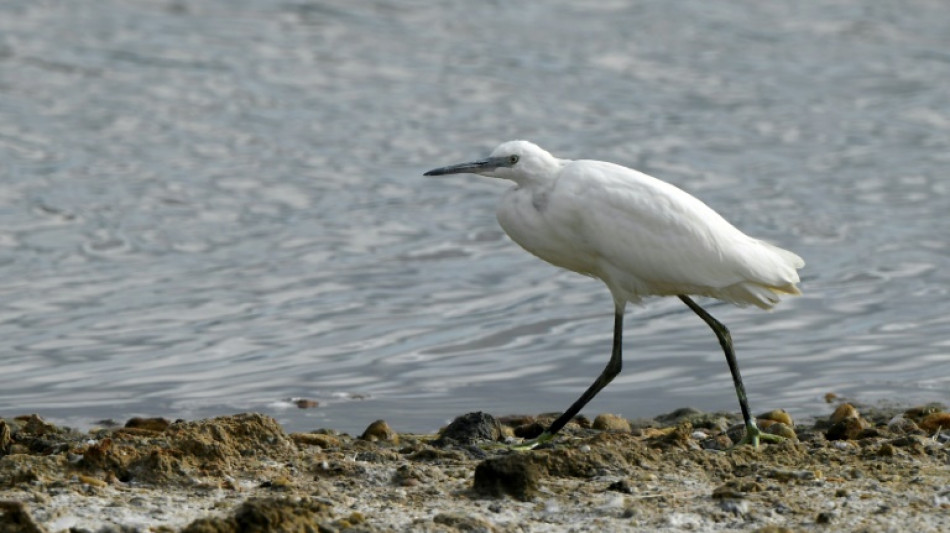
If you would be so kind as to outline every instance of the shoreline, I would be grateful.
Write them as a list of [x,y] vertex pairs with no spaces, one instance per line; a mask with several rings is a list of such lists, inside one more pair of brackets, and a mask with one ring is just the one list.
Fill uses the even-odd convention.
[[841,403],[831,416],[809,417],[808,425],[797,425],[780,410],[758,417],[763,430],[789,437],[785,442],[723,451],[742,434],[736,414],[680,410],[648,420],[629,421],[614,415],[575,418],[549,446],[528,452],[514,451],[501,442],[538,433],[551,415],[495,417],[481,413],[462,415],[436,435],[399,434],[382,421],[372,423],[360,437],[324,430],[311,433],[286,433],[274,419],[254,413],[191,421],[132,419],[124,427],[81,432],[49,424],[36,414],[0,420],[0,532],[204,532],[271,531],[520,531],[807,531],[820,529],[882,531],[950,531],[950,413],[941,405],[880,409]]

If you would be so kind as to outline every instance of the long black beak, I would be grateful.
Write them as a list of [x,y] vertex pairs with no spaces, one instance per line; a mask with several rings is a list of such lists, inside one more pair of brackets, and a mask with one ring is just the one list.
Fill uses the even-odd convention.
[[490,158],[481,160],[437,168],[424,173],[424,176],[437,176],[461,173],[473,173],[477,174],[483,172],[493,170],[499,166],[498,162]]

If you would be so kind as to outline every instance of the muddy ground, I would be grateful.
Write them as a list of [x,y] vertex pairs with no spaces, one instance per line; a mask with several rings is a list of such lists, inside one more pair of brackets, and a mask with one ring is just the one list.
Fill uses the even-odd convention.
[[783,411],[763,414],[759,425],[788,438],[785,442],[723,451],[742,433],[733,415],[685,409],[649,420],[630,421],[611,415],[577,419],[548,447],[525,452],[512,450],[502,442],[534,436],[548,419],[544,416],[495,418],[481,413],[465,414],[437,435],[399,435],[380,420],[357,437],[326,430],[287,434],[273,419],[254,413],[194,421],[132,419],[123,427],[98,429],[82,433],[47,423],[36,414],[0,420],[0,533],[106,532],[405,531],[485,532],[582,531],[950,531],[950,414],[941,405],[905,409],[869,409],[841,403],[832,415],[796,426]]

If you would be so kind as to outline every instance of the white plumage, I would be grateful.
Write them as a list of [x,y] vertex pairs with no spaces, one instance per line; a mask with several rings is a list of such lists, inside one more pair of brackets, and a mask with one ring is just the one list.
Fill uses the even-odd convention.
[[760,431],[751,417],[728,330],[687,296],[694,295],[713,297],[740,305],[754,305],[767,309],[778,303],[780,294],[800,295],[798,271],[805,263],[798,255],[746,235],[698,199],[672,185],[632,169],[602,161],[558,159],[532,143],[520,140],[503,143],[487,159],[434,169],[425,174],[431,176],[469,172],[513,181],[516,185],[505,193],[496,213],[500,224],[511,238],[529,252],[554,265],[603,280],[611,292],[615,303],[614,345],[609,363],[589,389],[530,446],[548,440],[621,371],[622,317],[627,302],[637,302],[644,296],[677,296],[714,330],[726,355],[747,429],[744,441],[758,446],[759,439],[778,440]]
[[492,176],[513,180],[517,185],[506,192],[497,212],[499,222],[508,235],[529,252],[557,266],[604,280],[616,299],[634,302],[647,295],[669,296],[687,294],[714,297],[741,305],[751,304],[768,309],[777,303],[779,294],[799,294],[797,269],[805,265],[800,256],[747,236],[699,200],[672,185],[632,169],[602,161],[558,159],[528,141],[510,141],[496,148],[491,157],[518,155],[519,162],[511,167],[494,169]]

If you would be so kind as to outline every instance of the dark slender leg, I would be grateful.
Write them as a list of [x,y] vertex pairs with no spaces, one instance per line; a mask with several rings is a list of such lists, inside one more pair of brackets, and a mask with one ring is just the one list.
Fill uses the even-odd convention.
[[615,314],[613,344],[611,358],[600,375],[579,399],[574,402],[560,417],[556,419],[546,431],[537,439],[537,443],[548,440],[568,423],[573,417],[577,415],[588,402],[620,373],[622,366],[622,356],[621,352],[624,310],[622,306],[618,306]]
[[714,331],[723,349],[734,383],[745,425],[747,429],[746,436],[739,444],[750,443],[757,447],[760,436],[766,440],[775,441],[784,440],[777,436],[761,433],[757,426],[749,408],[746,394],[733,348],[731,336],[727,328],[687,296],[679,295],[680,299],[693,311],[704,320],[709,327]]

